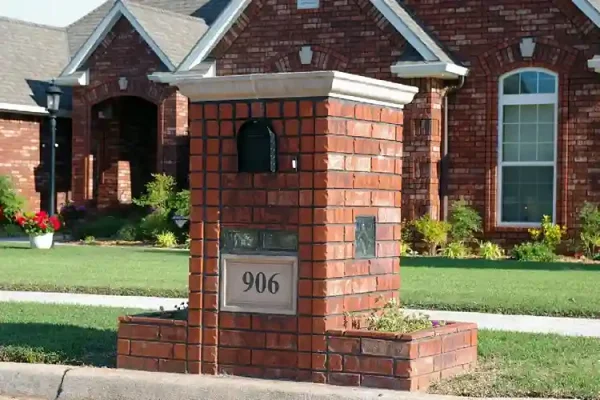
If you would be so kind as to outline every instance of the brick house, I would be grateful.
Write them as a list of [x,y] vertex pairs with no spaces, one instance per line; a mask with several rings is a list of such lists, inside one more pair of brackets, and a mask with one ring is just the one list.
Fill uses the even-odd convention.
[[[486,1],[430,0],[125,0],[108,2],[65,29],[41,27],[8,20],[0,20],[0,30],[16,32],[14,41],[0,43],[0,55],[26,53],[17,65],[6,62],[3,80],[18,81],[18,85],[1,86],[0,104],[0,173],[14,174],[22,191],[33,201],[39,198],[35,181],[39,159],[39,130],[43,128],[43,109],[26,82],[56,78],[60,84],[73,90],[64,116],[70,116],[73,130],[65,121],[63,135],[72,145],[64,157],[72,160],[64,190],[75,202],[94,202],[99,206],[128,201],[138,193],[151,172],[161,171],[180,176],[184,182],[188,124],[188,100],[177,91],[177,82],[190,77],[326,70],[335,70],[417,86],[420,92],[404,111],[403,218],[411,218],[428,213],[437,218],[446,218],[450,201],[463,197],[475,205],[484,217],[486,236],[496,240],[518,239],[546,213],[557,222],[572,227],[577,224],[577,213],[585,200],[600,201],[600,196],[599,139],[595,138],[600,94],[600,0],[492,0]],[[31,57],[45,50],[51,35],[57,44],[55,65],[45,65],[48,59]],[[39,42],[19,43],[19,28],[40,36]]]

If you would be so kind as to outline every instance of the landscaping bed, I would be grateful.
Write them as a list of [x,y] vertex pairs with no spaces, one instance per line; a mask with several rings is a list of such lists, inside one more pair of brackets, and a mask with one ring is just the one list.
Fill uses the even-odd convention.
[[468,323],[449,322],[443,325],[406,334],[362,330],[331,330],[327,332],[327,383],[349,386],[360,386],[414,391],[427,389],[432,383],[464,373],[475,367],[477,360],[477,325]]

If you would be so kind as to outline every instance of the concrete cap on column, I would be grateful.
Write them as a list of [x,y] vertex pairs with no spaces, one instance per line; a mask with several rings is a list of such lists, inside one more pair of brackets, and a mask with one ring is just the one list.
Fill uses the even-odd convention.
[[416,87],[335,71],[318,71],[314,72],[279,73],[237,75],[217,77],[182,77],[173,84],[179,87],[180,91],[193,102],[256,99],[285,98],[330,97],[390,107],[401,108],[412,101],[418,91]]

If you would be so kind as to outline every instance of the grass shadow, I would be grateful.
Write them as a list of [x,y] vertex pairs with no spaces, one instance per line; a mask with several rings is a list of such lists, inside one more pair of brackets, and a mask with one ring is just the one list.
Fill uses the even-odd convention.
[[85,365],[101,367],[114,367],[116,363],[116,353],[117,335],[115,331],[81,327],[70,325],[61,325],[38,323],[1,323],[0,328],[0,361],[12,362],[40,362],[76,365]]
[[550,263],[538,262],[522,262],[514,260],[497,260],[497,261],[477,259],[451,259],[440,257],[402,257],[400,266],[411,267],[455,268],[472,269],[518,270],[558,271],[600,271],[600,264],[589,264],[565,262],[554,262]]
[[25,244],[20,246],[12,244],[13,245],[4,245],[0,244],[0,250],[6,249],[15,250],[32,250],[28,242],[26,246]]

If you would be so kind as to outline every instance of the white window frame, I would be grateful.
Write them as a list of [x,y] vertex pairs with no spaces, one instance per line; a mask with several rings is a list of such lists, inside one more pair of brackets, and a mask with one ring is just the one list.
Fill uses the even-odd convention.
[[[543,68],[519,68],[511,71],[502,75],[499,80],[498,85],[498,120],[497,177],[496,188],[497,186],[496,211],[497,219],[496,223],[498,227],[515,227],[520,228],[539,227],[542,222],[502,222],[502,200],[503,166],[553,166],[553,201],[552,220],[556,222],[557,186],[558,128],[558,89],[559,77],[557,73]],[[540,105],[543,104],[554,104],[554,157],[553,161],[531,161],[527,162],[515,161],[503,161],[503,139],[504,117],[503,113],[505,105]],[[542,72],[550,75],[555,78],[555,88],[554,93],[540,94],[527,94],[505,95],[503,88],[505,79],[515,74],[523,73],[524,72]]]

